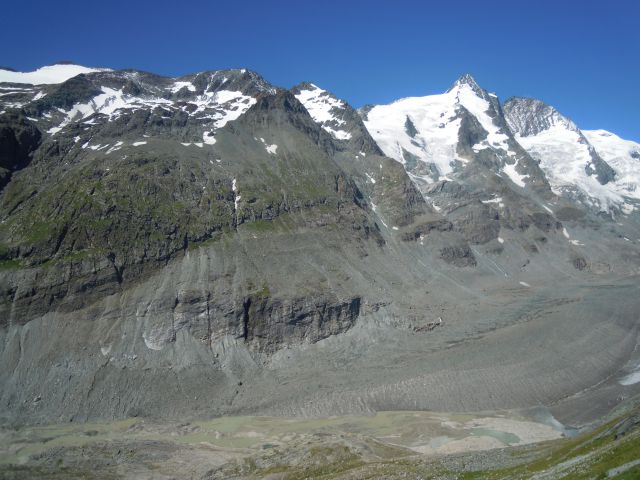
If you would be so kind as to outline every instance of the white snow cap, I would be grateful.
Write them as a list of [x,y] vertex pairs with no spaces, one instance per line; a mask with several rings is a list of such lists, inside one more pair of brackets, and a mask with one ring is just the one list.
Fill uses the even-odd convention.
[[31,84],[35,85],[42,84],[58,84],[78,75],[83,74],[102,71],[110,71],[110,69],[98,68],[91,68],[73,64],[56,64],[54,65],[46,66],[30,72],[16,72],[8,70],[0,69],[0,83],[5,82],[12,83]]
[[[468,160],[460,158],[457,154],[458,134],[461,124],[461,119],[458,113],[462,106],[476,118],[488,134],[486,139],[472,147],[476,151],[488,148],[499,149],[510,155],[507,142],[508,137],[493,120],[489,113],[491,107],[490,102],[483,98],[481,89],[470,75],[464,75],[444,94],[404,98],[387,105],[374,106],[366,115],[365,125],[374,139],[386,155],[404,164],[416,160],[435,167],[440,177],[453,173],[453,162],[464,163]],[[409,172],[413,177],[429,183],[435,180],[431,174]]]

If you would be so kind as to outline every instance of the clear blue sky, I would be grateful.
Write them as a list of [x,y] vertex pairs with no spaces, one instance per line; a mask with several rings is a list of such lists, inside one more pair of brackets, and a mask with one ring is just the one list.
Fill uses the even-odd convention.
[[446,89],[461,73],[471,72],[482,86],[497,93],[503,100],[512,95],[534,96],[554,105],[584,129],[603,128],[640,142],[640,0],[562,0],[354,1],[181,1],[19,1],[5,2],[2,9],[0,64],[20,70],[29,70],[63,59],[89,66],[130,67],[167,75],[242,66],[258,71],[270,82],[287,88],[305,79],[324,87],[357,107],[367,103],[386,103],[400,97],[438,93]]

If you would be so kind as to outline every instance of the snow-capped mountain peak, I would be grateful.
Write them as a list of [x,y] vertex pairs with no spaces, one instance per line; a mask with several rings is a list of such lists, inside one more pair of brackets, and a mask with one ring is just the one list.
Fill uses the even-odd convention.
[[470,73],[466,73],[461,75],[447,91],[448,92],[464,86],[471,88],[476,94],[480,96],[484,96],[485,92],[480,86],[475,79]]
[[[416,181],[423,183],[430,183],[449,176],[463,165],[470,161],[474,154],[487,149],[498,152],[504,164],[507,157],[512,156],[509,166],[514,167],[515,155],[510,146],[510,136],[502,117],[500,105],[496,96],[481,88],[470,74],[461,76],[444,94],[404,98],[387,105],[376,106],[362,112],[366,126],[385,154],[401,162]],[[472,118],[476,126],[469,152],[459,148],[464,118]],[[520,185],[522,178],[514,173],[514,182]]]
[[584,203],[597,211],[609,211],[620,208],[623,212],[632,212],[634,202],[640,199],[640,178],[639,163],[634,157],[634,151],[640,158],[640,146],[602,130],[587,132],[580,130],[575,123],[560,113],[555,108],[535,99],[514,97],[505,101],[504,110],[506,120],[516,139],[540,164],[547,177],[554,192],[560,195],[576,196]]

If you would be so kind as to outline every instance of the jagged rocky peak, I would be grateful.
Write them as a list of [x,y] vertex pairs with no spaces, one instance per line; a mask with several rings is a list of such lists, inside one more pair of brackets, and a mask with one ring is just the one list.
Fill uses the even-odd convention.
[[465,86],[469,87],[473,90],[480,95],[485,91],[477,82],[473,76],[469,73],[464,73],[466,74],[461,75],[447,91],[448,92],[460,87]]
[[[453,230],[460,233],[467,242],[485,244],[497,239],[501,227],[511,229],[536,224],[542,217],[549,230],[554,229],[548,213],[538,204],[544,199],[550,198],[552,194],[538,165],[517,143],[506,125],[497,96],[482,89],[470,75],[464,75],[444,94],[404,98],[387,105],[375,106],[366,110],[365,124],[384,152],[401,163],[428,203],[450,221]],[[463,250],[454,250],[455,254],[467,258]],[[539,196],[539,200],[532,201],[531,196]]]
[[474,77],[470,73],[465,73],[459,77],[447,91],[446,93],[453,93],[459,96],[460,91],[467,92],[471,92],[476,96],[484,100],[490,104],[487,109],[487,113],[496,119],[498,123],[502,122],[502,115],[500,103],[496,94],[492,93],[481,87]]
[[256,72],[246,69],[229,69],[223,70],[201,72],[175,79],[171,88],[174,93],[182,91],[200,93],[210,92],[223,89],[229,91],[239,91],[252,96],[265,93],[271,94],[275,94],[277,89]]
[[522,97],[512,97],[507,100],[503,106],[504,115],[509,126],[513,133],[518,134],[525,137],[535,135],[554,126],[558,125],[574,132],[578,132],[578,127],[569,119],[564,116],[553,107],[540,100]]

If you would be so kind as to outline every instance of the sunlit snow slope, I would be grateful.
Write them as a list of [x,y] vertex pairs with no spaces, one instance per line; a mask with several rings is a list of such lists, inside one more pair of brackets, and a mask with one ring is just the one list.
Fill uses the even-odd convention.
[[43,67],[31,72],[17,72],[8,70],[0,69],[0,82],[30,84],[36,85],[43,84],[56,84],[61,83],[76,75],[109,70],[107,69],[100,69],[90,68],[78,65],[70,64],[57,64]]
[[505,103],[504,110],[506,119],[518,142],[537,160],[545,173],[553,190],[560,195],[577,194],[584,203],[597,210],[606,211],[618,208],[627,213],[633,211],[634,200],[640,200],[640,145],[624,140],[608,132],[601,130],[586,132],[581,130],[570,120],[562,115],[554,108],[534,99],[512,98]]
[[[615,170],[616,174],[615,180],[612,185],[621,195],[635,199],[640,201],[640,144],[627,140],[622,139],[616,135],[605,130],[583,130],[582,132],[603,159]],[[630,210],[629,205],[622,206],[626,211]]]
[[483,131],[481,139],[471,146],[474,154],[486,149],[492,150],[502,161],[502,170],[517,186],[524,187],[525,175],[516,171],[517,158],[510,146],[510,138],[500,120],[500,106],[496,96],[481,89],[470,75],[464,75],[445,94],[404,98],[390,104],[377,106],[363,110],[365,125],[384,153],[404,164],[414,180],[430,182],[446,178],[455,171],[457,167],[471,160],[470,155],[460,155],[459,147],[463,115],[471,115]]

